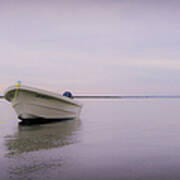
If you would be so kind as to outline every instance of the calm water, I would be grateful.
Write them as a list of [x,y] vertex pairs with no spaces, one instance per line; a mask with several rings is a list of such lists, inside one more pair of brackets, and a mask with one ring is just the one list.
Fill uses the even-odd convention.
[[[161,179],[166,180],[180,180],[180,100],[175,100],[167,99],[165,100],[94,100],[82,101],[84,105],[80,119],[51,124],[27,126],[19,126],[15,113],[12,111],[10,115],[6,121],[0,125],[0,164],[1,174],[0,179],[29,180],[47,180],[51,179],[56,180],[76,180],[83,179],[90,180],[94,179],[99,180],[113,180],[117,179],[128,180],[157,180]],[[0,118],[3,119],[11,105],[1,100],[0,107]]]

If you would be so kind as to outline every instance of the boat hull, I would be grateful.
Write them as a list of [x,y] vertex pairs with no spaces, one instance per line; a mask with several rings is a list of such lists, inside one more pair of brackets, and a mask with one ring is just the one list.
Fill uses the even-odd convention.
[[[16,88],[11,88],[5,92],[5,98],[10,101],[14,101],[13,108],[14,108],[19,119],[23,120],[30,119],[57,119],[61,120],[68,119],[72,119],[77,118],[79,117],[82,105],[78,102],[74,101],[74,100],[67,97],[65,97],[49,92],[38,90],[33,88],[33,89],[25,87],[22,87],[18,89]],[[13,100],[15,96],[16,91],[17,91],[17,95],[15,99]]]

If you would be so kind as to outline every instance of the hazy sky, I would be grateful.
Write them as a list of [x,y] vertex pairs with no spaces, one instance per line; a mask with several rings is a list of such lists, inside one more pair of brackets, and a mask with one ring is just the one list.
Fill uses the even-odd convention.
[[180,94],[180,0],[70,0],[63,1],[59,0],[0,0],[0,91],[10,85],[15,84],[17,80],[22,80],[23,84],[37,86],[61,92],[63,89],[69,89],[76,93],[104,93],[133,94],[149,93],[150,94]]

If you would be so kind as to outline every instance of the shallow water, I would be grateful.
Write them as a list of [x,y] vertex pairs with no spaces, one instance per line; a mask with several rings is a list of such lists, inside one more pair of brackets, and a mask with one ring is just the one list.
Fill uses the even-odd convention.
[[[72,180],[76,180],[83,179],[90,180],[94,179],[99,180],[119,179],[128,180],[157,180],[161,179],[165,180],[174,179],[172,180],[180,179],[180,119],[180,113],[179,109],[180,103],[179,99],[153,100],[148,99],[146,100],[80,100],[84,103],[80,119],[72,120],[56,123],[28,126],[19,126],[14,110],[11,112],[7,120],[0,124],[0,161],[1,175],[0,179],[27,180],[47,180],[51,179]],[[0,120],[1,122],[11,106],[7,103],[1,100],[0,107]]]

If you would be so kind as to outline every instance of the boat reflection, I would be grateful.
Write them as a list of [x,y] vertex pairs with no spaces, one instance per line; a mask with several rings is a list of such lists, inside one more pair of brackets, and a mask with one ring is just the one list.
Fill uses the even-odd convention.
[[69,120],[61,122],[48,124],[39,125],[27,126],[23,126],[19,125],[18,128],[17,132],[13,135],[9,135],[5,137],[5,142],[8,150],[7,151],[7,156],[13,156],[21,154],[27,152],[39,151],[39,150],[55,148],[67,145],[73,144],[79,142],[78,133],[80,129],[81,123],[82,122],[78,119],[74,119],[76,120]]

